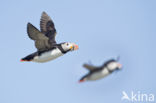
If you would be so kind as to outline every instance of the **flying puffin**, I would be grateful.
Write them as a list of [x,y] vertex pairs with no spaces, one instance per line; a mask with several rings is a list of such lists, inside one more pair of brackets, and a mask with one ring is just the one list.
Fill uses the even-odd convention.
[[65,54],[70,51],[73,51],[78,49],[78,45],[77,45],[74,43],[65,42],[63,43],[57,44],[55,40],[56,32],[56,30],[54,24],[52,20],[47,14],[46,12],[43,12],[40,21],[40,27],[41,31],[40,31],[30,23],[27,24],[27,33],[30,39],[34,40],[35,42],[35,47],[37,48],[37,52],[31,54],[21,59],[21,61],[25,61],[42,62],[46,62],[57,58]]
[[97,80],[102,78],[110,74],[114,71],[116,70],[120,70],[122,66],[121,64],[116,61],[118,60],[112,59],[110,60],[109,60],[102,65],[103,66],[98,67],[87,64],[85,64],[82,66],[89,70],[89,73],[81,78],[79,81],[80,82],[88,81],[93,80]]

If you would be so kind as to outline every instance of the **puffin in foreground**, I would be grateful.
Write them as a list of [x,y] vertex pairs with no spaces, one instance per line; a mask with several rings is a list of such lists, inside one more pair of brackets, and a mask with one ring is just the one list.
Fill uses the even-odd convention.
[[118,60],[112,59],[110,60],[109,60],[102,65],[103,66],[98,67],[86,64],[83,65],[85,68],[89,70],[89,73],[81,78],[79,81],[80,82],[88,81],[97,80],[102,78],[110,74],[116,70],[120,70],[122,67],[122,65],[121,64],[116,61]]
[[31,54],[21,59],[21,61],[25,61],[42,62],[46,62],[57,58],[61,56],[70,51],[73,51],[78,49],[78,45],[77,45],[74,43],[65,42],[63,43],[57,44],[55,40],[56,32],[56,30],[53,22],[51,18],[44,12],[43,11],[40,21],[40,27],[41,31],[40,31],[30,23],[27,24],[27,33],[30,39],[34,40],[35,42],[35,47],[37,48],[37,52]]

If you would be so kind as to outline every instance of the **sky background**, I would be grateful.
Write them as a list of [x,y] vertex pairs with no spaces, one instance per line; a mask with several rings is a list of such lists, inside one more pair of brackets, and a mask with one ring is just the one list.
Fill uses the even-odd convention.
[[[0,43],[0,103],[131,103],[126,101],[121,101],[122,91],[126,91],[129,95],[131,91],[156,95],[156,85],[155,81],[156,77],[156,22],[156,0],[76,0],[25,0],[18,0],[14,1],[8,0],[0,0],[0,36],[1,34]],[[26,31],[26,26],[29,21],[38,28],[41,14],[44,10],[54,21],[57,32],[56,39],[58,43],[65,42],[73,42],[79,45],[79,50],[68,53],[61,57],[49,62],[45,63],[24,62],[20,62],[21,58],[26,56],[31,53],[35,52],[34,42],[28,38]],[[120,54],[120,62],[123,66],[122,70],[116,73],[113,73],[107,77],[93,82],[78,83],[79,79],[88,72],[82,67],[83,63],[88,63],[90,60],[94,65],[98,66],[102,65],[105,61],[118,56]]]

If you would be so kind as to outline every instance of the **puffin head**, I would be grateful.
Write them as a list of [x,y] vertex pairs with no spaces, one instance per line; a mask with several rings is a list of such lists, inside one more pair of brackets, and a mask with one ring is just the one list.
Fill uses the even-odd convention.
[[107,67],[110,71],[119,70],[122,68],[122,65],[115,60],[112,60],[108,62],[106,66],[107,66]]
[[62,48],[66,51],[70,51],[77,50],[78,49],[78,45],[77,45],[74,43],[64,42],[66,43],[63,43],[61,44]]

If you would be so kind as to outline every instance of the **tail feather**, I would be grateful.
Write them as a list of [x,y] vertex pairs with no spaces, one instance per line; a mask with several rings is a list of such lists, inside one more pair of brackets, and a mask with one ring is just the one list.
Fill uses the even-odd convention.
[[34,54],[31,54],[21,59],[21,62],[26,61],[32,61],[33,59],[36,55],[36,53],[32,53]]

